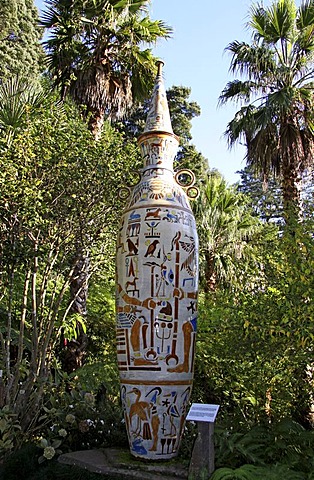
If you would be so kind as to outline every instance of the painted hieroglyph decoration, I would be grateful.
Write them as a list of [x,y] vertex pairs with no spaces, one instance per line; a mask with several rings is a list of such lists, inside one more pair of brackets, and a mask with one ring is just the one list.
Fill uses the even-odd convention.
[[194,219],[189,203],[188,194],[195,192],[193,175],[186,192],[178,182],[180,177],[173,172],[173,162],[178,146],[178,140],[172,130],[160,63],[145,130],[138,140],[144,163],[139,183],[132,190],[122,217],[118,236],[117,249],[116,305],[117,315],[117,352],[121,386],[121,396],[131,453],[136,456],[151,459],[169,459],[177,455],[185,422],[192,385],[197,312],[198,270],[198,241]]

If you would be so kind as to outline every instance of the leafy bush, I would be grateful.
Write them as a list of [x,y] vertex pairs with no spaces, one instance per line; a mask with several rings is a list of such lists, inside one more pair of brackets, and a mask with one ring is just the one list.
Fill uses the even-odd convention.
[[215,471],[213,475],[210,478],[210,480],[275,480],[306,480],[310,478],[304,474],[293,471],[291,471],[288,467],[280,465],[260,467],[256,467],[252,465],[246,464],[236,469],[228,468],[221,468]]
[[215,439],[216,445],[216,464],[218,468],[210,480],[228,480],[234,479],[253,480],[263,478],[269,480],[297,480],[310,479],[314,471],[314,432],[306,429],[291,419],[285,419],[275,424],[258,425],[245,432],[216,429]]
[[76,378],[59,385],[52,385],[49,394],[44,398],[43,415],[38,419],[42,423],[40,444],[43,449],[43,458],[52,459],[56,454],[52,450],[61,449],[62,452],[127,444],[126,434],[122,416],[122,411],[118,402],[107,397],[105,390],[100,394],[84,391]]
[[252,425],[265,421],[275,421],[288,416],[305,425],[311,425],[310,413],[313,389],[312,365],[313,359],[313,331],[314,305],[312,301],[314,288],[314,276],[310,273],[314,267],[314,244],[312,236],[313,225],[310,220],[296,228],[295,235],[274,239],[261,250],[257,266],[260,270],[251,271],[242,289],[221,290],[200,300],[199,319],[195,366],[194,401],[221,404],[220,417],[237,425]]
[[17,419],[17,415],[12,412],[6,405],[0,411],[0,457],[6,456],[8,454],[13,450],[16,441],[19,435],[21,428]]

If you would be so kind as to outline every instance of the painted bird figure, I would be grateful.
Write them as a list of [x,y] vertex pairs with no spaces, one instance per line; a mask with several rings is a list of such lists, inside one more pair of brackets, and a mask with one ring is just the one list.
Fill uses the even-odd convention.
[[144,257],[153,256],[158,244],[159,244],[159,240],[154,240],[148,247],[146,252],[144,256]]
[[143,439],[152,439],[151,432],[149,421],[149,412],[152,405],[148,402],[140,400],[141,396],[141,392],[138,388],[134,387],[129,393],[130,394],[134,393],[136,395],[136,399],[134,403],[130,407],[129,415],[130,425],[132,425],[132,421],[133,417],[137,418],[135,433],[142,436]]
[[127,244],[129,252],[129,255],[133,255],[131,254],[137,255],[138,253],[138,249],[134,243],[129,239],[127,239]]

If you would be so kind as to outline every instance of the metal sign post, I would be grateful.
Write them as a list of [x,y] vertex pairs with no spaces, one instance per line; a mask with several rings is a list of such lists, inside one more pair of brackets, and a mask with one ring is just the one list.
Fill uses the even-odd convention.
[[200,475],[210,475],[215,471],[214,460],[214,440],[213,436],[214,432],[214,423],[219,409],[219,405],[193,403],[187,416],[187,421],[194,421],[197,423],[198,435],[195,442],[190,463],[189,471],[189,475],[194,479],[200,478]]

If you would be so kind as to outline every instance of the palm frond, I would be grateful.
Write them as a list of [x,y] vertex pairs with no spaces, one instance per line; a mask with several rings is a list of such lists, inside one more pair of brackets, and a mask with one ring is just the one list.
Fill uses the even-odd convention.
[[224,134],[227,139],[229,148],[233,147],[236,143],[242,142],[247,146],[247,140],[249,140],[253,134],[253,125],[254,115],[256,111],[256,107],[252,105],[248,105],[243,107],[237,112],[232,120],[228,124]]
[[237,193],[232,187],[228,187],[222,176],[216,173],[210,173],[201,187],[200,194],[194,205],[195,216],[197,220],[200,243],[200,255],[203,260],[201,268],[205,271],[206,282],[210,289],[214,289],[217,281],[229,282],[235,274],[236,269],[235,267],[236,263],[245,253],[248,247],[247,241],[249,240],[259,227],[258,220],[250,215],[242,196]]
[[259,79],[266,74],[268,77],[276,74],[276,63],[273,56],[273,52],[272,52],[264,46],[250,45],[245,42],[234,41],[229,44],[226,49],[227,50],[232,53],[232,59],[230,65],[230,71],[235,74],[246,75],[253,79]]
[[262,4],[252,5],[250,12],[250,20],[247,25],[253,29],[255,39],[262,40],[269,44],[275,44],[280,40],[290,41],[293,33],[293,28],[296,16],[296,8],[293,0],[279,0],[271,4],[269,8],[265,9]]
[[298,10],[296,24],[299,30],[303,30],[303,29],[308,27],[312,27],[314,22],[314,11],[313,0],[303,0]]
[[256,91],[257,87],[256,83],[251,81],[245,81],[235,80],[228,83],[224,89],[219,97],[218,102],[219,106],[224,104],[231,100],[236,103],[241,102],[248,102],[251,98],[252,94]]
[[17,77],[12,77],[12,78],[0,84],[0,125],[3,127],[12,127],[13,129],[18,127],[27,109],[27,107],[36,108],[41,105],[45,97],[45,93],[43,91],[38,85],[28,84]]
[[44,105],[48,95],[45,89],[36,84],[28,84],[23,80],[18,77],[12,77],[12,78],[0,84],[0,131],[8,147],[9,146],[17,133],[25,122],[28,116],[32,114],[34,110]]

